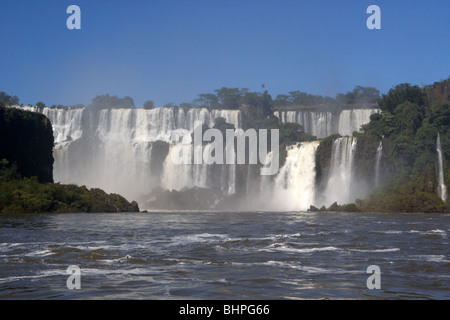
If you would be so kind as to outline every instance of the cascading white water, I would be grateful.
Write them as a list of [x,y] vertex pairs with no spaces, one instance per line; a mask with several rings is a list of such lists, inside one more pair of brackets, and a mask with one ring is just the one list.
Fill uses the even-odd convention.
[[313,142],[305,142],[288,148],[288,152],[285,164],[281,169],[274,182],[271,204],[277,210],[284,210],[289,211],[298,210],[300,211],[309,209],[310,205],[314,204],[315,198],[315,182],[316,174],[315,165],[316,167],[315,156],[319,141]]
[[438,132],[437,139],[437,143],[436,141],[437,146],[438,160],[438,175],[439,191],[439,195],[441,199],[445,202],[447,199],[447,188],[445,184],[444,174],[443,165],[443,158],[441,144],[440,138],[440,134]]
[[297,123],[301,125],[306,132],[319,138],[323,138],[335,133],[332,127],[333,120],[332,119],[332,113],[323,111],[301,111],[278,111],[274,114],[279,118],[281,122],[286,123]]
[[[210,127],[214,125],[215,118],[222,117],[237,128],[241,128],[241,115],[239,110],[208,110],[204,108],[184,110],[180,108],[158,108],[150,110],[140,109],[106,109],[98,111],[85,109],[73,109],[39,108],[31,106],[16,106],[21,109],[45,114],[52,124],[55,138],[54,159],[54,181],[64,183],[72,183],[101,188],[108,192],[120,193],[133,201],[140,195],[150,192],[153,187],[158,185],[172,189],[179,190],[195,186],[205,188],[211,187],[210,168],[206,165],[175,165],[169,161],[171,154],[180,148],[179,142],[193,131],[196,120]],[[236,167],[232,165],[224,165],[224,181],[219,188],[226,194],[235,193]],[[162,141],[169,144],[167,157],[161,159],[161,148],[155,148],[154,143]],[[157,159],[157,163],[152,162],[153,157]]]
[[194,186],[194,180],[192,174],[193,169],[193,165],[189,163],[176,163],[171,159],[176,155],[182,157],[183,152],[188,152],[189,154],[188,158],[191,158],[192,151],[192,147],[186,145],[180,144],[170,145],[169,153],[164,162],[163,167],[162,180],[162,184],[163,188],[170,190],[176,190],[178,191],[185,187],[190,188]]
[[380,142],[377,149],[376,156],[375,175],[375,187],[378,187],[380,184],[380,177],[381,161],[383,153],[383,145],[381,140]]
[[352,136],[354,131],[359,131],[361,126],[370,122],[370,116],[375,113],[380,111],[376,109],[354,109],[352,110],[342,110],[339,116],[339,124],[338,133],[343,136]]
[[[214,125],[215,118],[222,117],[237,128],[241,128],[241,113],[236,110],[222,110],[162,108],[150,110],[138,109],[112,109],[97,111],[82,109],[71,109],[67,110],[47,108],[40,110],[31,106],[29,111],[42,112],[50,119],[53,126],[55,139],[55,156],[54,175],[55,181],[101,188],[108,192],[119,193],[134,201],[139,194],[147,194],[155,185],[171,190],[180,190],[186,187],[214,188],[226,195],[235,194],[237,187],[237,176],[245,172],[247,181],[246,188],[247,194],[258,194],[273,195],[273,200],[262,199],[266,210],[271,205],[273,210],[307,210],[311,204],[328,205],[335,201],[348,203],[355,200],[352,190],[353,158],[357,139],[350,137],[341,138],[334,141],[328,184],[324,193],[327,201],[321,203],[323,196],[316,194],[316,184],[315,155],[319,142],[302,143],[289,149],[285,165],[280,170],[278,175],[274,177],[263,176],[258,180],[262,185],[249,181],[254,178],[250,171],[243,171],[236,164],[215,166],[187,164],[176,164],[170,161],[173,154],[179,152],[183,145],[181,141],[192,132],[196,121],[201,121],[210,127]],[[328,112],[297,111],[278,113],[284,122],[292,122],[303,123],[306,129],[316,136],[326,136],[333,133],[332,114]],[[204,151],[209,145],[200,146]]]
[[297,123],[303,126],[306,132],[319,138],[323,138],[338,133],[343,136],[351,136],[354,131],[359,131],[361,126],[370,122],[370,116],[375,113],[379,113],[379,109],[354,109],[350,110],[343,110],[336,114],[326,111],[307,111],[303,110],[287,111],[276,111],[275,114],[283,123]]
[[58,109],[44,108],[43,113],[50,121],[52,124],[55,141],[55,144],[58,145],[63,143],[72,141],[77,140],[81,137],[83,132],[81,123],[82,119],[82,113],[83,109],[79,109],[65,110]]
[[337,200],[340,204],[344,204],[352,202],[356,199],[352,188],[353,176],[353,161],[357,143],[356,138],[346,136],[335,140],[332,147],[331,161],[330,166],[330,171],[324,197],[325,199],[325,205],[328,206]]

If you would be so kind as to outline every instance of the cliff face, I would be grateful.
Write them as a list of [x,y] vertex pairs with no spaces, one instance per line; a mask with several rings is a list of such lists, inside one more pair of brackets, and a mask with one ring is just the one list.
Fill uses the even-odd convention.
[[99,189],[93,189],[89,190],[84,186],[53,184],[53,153],[54,137],[51,124],[48,118],[42,114],[5,107],[0,104],[0,213],[84,212],[138,212],[139,208],[136,202],[129,203],[126,199],[117,194],[109,194]]
[[53,163],[54,161],[52,153],[54,141],[51,123],[48,118],[41,114],[24,111],[12,108],[6,108],[0,105],[0,159],[6,159],[12,163],[16,163],[18,173],[23,177],[29,177],[36,176],[41,183],[53,182]]

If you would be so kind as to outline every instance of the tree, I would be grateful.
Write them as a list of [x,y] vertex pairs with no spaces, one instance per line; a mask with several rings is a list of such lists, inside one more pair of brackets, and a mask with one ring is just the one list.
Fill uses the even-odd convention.
[[240,107],[241,103],[241,92],[242,91],[237,88],[229,88],[223,87],[223,88],[215,90],[215,91],[217,95],[218,101],[223,109],[237,109]]
[[145,102],[143,107],[145,110],[149,110],[154,109],[154,102],[151,100],[149,100]]
[[45,108],[46,104],[45,106],[45,103],[44,103],[40,101],[41,102],[37,102],[36,105],[38,108]]
[[5,105],[18,105],[19,103],[19,98],[16,96],[11,96],[7,94],[4,92],[0,92],[0,102],[1,102]]
[[180,108],[185,109],[183,110],[188,110],[192,108],[194,106],[190,103],[184,102],[180,104],[179,107]]
[[130,108],[134,108],[134,102],[132,98],[128,96],[126,96],[123,98],[119,98],[116,96],[109,96],[109,94],[105,94],[107,95],[103,95],[95,97],[92,101],[89,107],[91,108],[98,109],[107,109]]
[[396,107],[401,104],[405,102],[410,102],[420,106],[424,105],[425,99],[425,93],[420,87],[416,86],[412,86],[408,83],[404,83],[396,86],[394,89],[389,90],[388,94],[384,95],[383,96],[379,103],[380,107],[382,111],[387,111],[393,113]]
[[197,107],[215,108],[218,107],[218,97],[214,94],[199,94],[197,100],[196,98],[193,102],[193,104]]
[[396,126],[400,131],[403,135],[413,137],[416,133],[417,129],[420,127],[425,116],[423,105],[422,107],[416,104],[408,102],[404,102],[395,108],[394,112],[397,116],[396,117],[397,121]]
[[355,86],[353,90],[344,94],[340,93],[336,95],[336,101],[340,104],[367,104],[376,103],[380,98],[380,92],[376,88],[370,87]]
[[278,107],[288,106],[290,103],[289,96],[284,94],[279,94],[281,95],[277,95],[276,99],[274,101],[274,105]]
[[129,108],[135,108],[134,99],[129,96],[125,96],[122,100],[125,105]]

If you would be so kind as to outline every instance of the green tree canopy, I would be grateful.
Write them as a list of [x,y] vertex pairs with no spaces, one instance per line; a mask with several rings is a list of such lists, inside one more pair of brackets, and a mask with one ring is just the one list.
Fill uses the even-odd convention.
[[143,106],[144,109],[149,110],[154,109],[154,102],[151,100],[149,100],[145,102]]
[[19,98],[16,96],[11,96],[7,94],[4,92],[0,92],[0,102],[1,102],[5,105],[18,105],[19,103]]
[[45,103],[44,103],[40,101],[36,103],[36,106],[39,108],[45,108]]
[[134,101],[131,97],[127,96],[123,98],[119,98],[116,96],[111,96],[108,94],[105,95],[97,96],[94,98],[89,106],[89,108],[98,109],[109,109],[130,108],[135,108]]
[[425,97],[424,90],[417,86],[412,86],[408,83],[404,83],[396,86],[396,87],[390,90],[387,94],[383,96],[379,103],[380,107],[382,111],[387,111],[393,113],[396,107],[401,104],[405,102],[409,102],[420,106],[424,105]]

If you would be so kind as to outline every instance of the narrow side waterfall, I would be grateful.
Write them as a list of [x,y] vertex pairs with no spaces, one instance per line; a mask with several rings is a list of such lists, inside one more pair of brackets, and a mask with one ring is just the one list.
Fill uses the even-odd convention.
[[341,205],[355,201],[355,193],[352,188],[353,176],[353,161],[357,143],[357,138],[347,136],[345,137],[339,138],[334,141],[332,148],[330,171],[324,196],[325,200],[325,205],[328,206],[337,200]]
[[375,187],[378,187],[380,184],[380,177],[381,161],[383,153],[383,145],[381,140],[377,149],[376,156],[375,175]]
[[439,191],[439,195],[441,199],[445,202],[447,199],[447,188],[445,184],[444,178],[443,161],[442,149],[441,146],[440,135],[438,132],[437,139],[437,143],[438,163],[438,175]]
[[306,210],[315,202],[315,187],[316,169],[315,156],[319,141],[313,142],[306,142],[293,146],[289,146],[286,162],[275,179],[273,194],[272,205],[279,210],[291,211],[296,210]]

